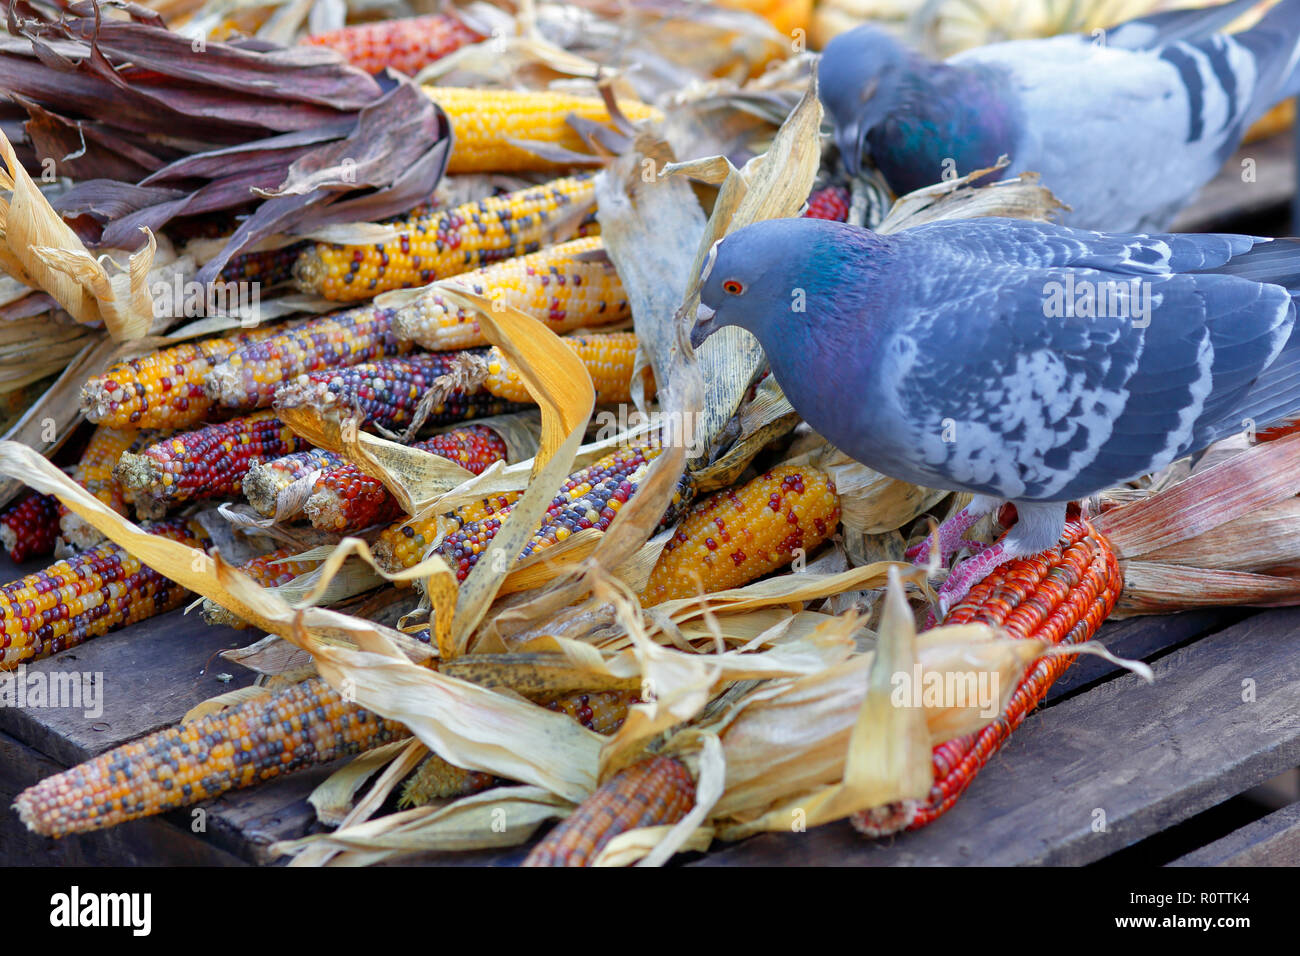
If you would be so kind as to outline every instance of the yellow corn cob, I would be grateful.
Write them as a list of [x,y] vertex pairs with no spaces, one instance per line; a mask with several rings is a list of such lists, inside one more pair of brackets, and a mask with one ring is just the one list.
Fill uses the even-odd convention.
[[[603,239],[593,235],[549,247],[531,254],[510,259],[460,276],[458,283],[490,298],[533,315],[557,333],[622,321],[631,315],[623,286],[611,264],[601,254],[604,250]],[[430,289],[415,302],[398,308],[392,327],[398,337],[435,352],[489,344],[484,336],[474,315],[448,305],[436,289]]]
[[[583,361],[595,387],[597,404],[631,401],[631,389],[637,350],[637,338],[634,332],[613,332],[570,335],[562,339]],[[499,349],[493,346],[485,360],[487,373],[482,386],[493,395],[510,401],[529,402],[531,397],[518,373]],[[646,398],[653,397],[653,384],[647,367],[644,373],[646,377]]]
[[[558,168],[557,164],[513,143],[520,142],[538,142],[573,152],[590,154],[589,149],[581,136],[567,121],[570,115],[612,127],[612,120],[604,101],[599,96],[583,96],[551,91],[518,91],[426,86],[423,90],[445,110],[452,124],[454,144],[448,167],[448,173],[544,171]],[[631,100],[621,100],[618,105],[628,119],[634,121],[663,119],[660,111],[646,104]]]
[[334,301],[353,301],[368,298],[387,290],[417,286],[537,250],[544,246],[593,231],[581,211],[594,204],[594,179],[591,174],[582,174],[441,210],[426,211],[388,221],[401,232],[389,242],[358,245],[318,243],[306,247],[294,268],[299,288]]
[[801,549],[805,554],[834,534],[841,513],[833,481],[824,473],[809,467],[778,466],[738,490],[724,490],[698,504],[665,547],[653,569],[641,599],[645,607],[668,600],[737,587],[788,564]]
[[[90,494],[121,515],[127,515],[128,505],[122,486],[113,475],[113,471],[122,453],[131,448],[139,432],[100,425],[96,429],[71,476],[73,480],[87,490]],[[96,544],[104,538],[101,534],[77,515],[60,506],[59,527],[63,538],[74,547],[83,550]]]
[[467,770],[457,767],[434,753],[430,753],[405,782],[398,803],[399,809],[423,806],[437,800],[468,795],[486,789],[494,783],[495,777],[491,774]]

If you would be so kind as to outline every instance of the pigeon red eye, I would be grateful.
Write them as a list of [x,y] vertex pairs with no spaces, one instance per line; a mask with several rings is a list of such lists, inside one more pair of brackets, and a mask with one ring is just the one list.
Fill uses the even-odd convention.
[[735,280],[727,280],[722,283],[724,291],[733,295],[738,295],[744,293],[744,288],[743,284]]

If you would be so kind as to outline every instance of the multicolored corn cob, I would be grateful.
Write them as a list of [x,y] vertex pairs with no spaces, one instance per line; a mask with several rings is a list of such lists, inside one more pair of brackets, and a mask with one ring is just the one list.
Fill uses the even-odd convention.
[[669,600],[738,587],[790,563],[800,552],[806,554],[833,534],[839,522],[840,508],[834,484],[826,474],[810,467],[780,466],[755,479],[738,490],[727,489],[698,504],[664,548],[650,576],[641,600],[646,607]]
[[328,47],[337,51],[353,66],[371,73],[378,73],[389,67],[413,77],[426,66],[466,45],[478,42],[483,38],[457,18],[446,12],[424,16],[394,19],[354,25],[305,37],[302,43]]
[[59,533],[59,503],[57,498],[30,490],[0,512],[0,543],[6,550],[12,561],[19,562],[53,553]]
[[[140,437],[141,432],[100,425],[95,430],[78,463],[71,474],[72,479],[105,505],[121,515],[128,514],[128,502],[124,489],[114,476],[113,471],[122,453],[131,450]],[[93,546],[103,540],[103,535],[73,512],[59,506],[59,530],[62,538],[79,551]],[[158,434],[151,430],[146,434]]]
[[566,695],[543,704],[547,709],[567,714],[587,729],[602,735],[611,735],[621,727],[625,720],[630,706],[639,701],[631,691],[605,691],[601,692],[588,692]]
[[[398,503],[380,481],[367,475],[354,465],[346,463],[318,477],[312,496],[306,501],[305,510],[314,527],[320,530],[340,532],[360,529],[395,519],[400,512]],[[410,446],[451,460],[477,476],[493,462],[505,460],[507,449],[504,440],[491,428],[471,425],[446,432]]]
[[157,503],[165,504],[238,495],[250,466],[255,462],[277,458],[307,448],[308,444],[268,410],[173,436],[148,446],[138,455],[124,452],[115,471],[116,476],[126,488]]
[[[116,544],[106,542],[0,588],[0,622],[4,625],[0,642],[0,670],[8,670],[23,662],[45,658],[116,628],[168,611],[182,603],[189,592],[139,561]],[[147,526],[146,530],[205,550],[212,542],[200,526],[187,520],[176,519]]]
[[319,294],[333,301],[357,301],[391,289],[419,286],[496,262],[535,251],[544,246],[595,230],[589,210],[594,206],[594,180],[591,174],[583,174],[434,212],[412,214],[388,221],[400,230],[398,238],[387,242],[363,245],[318,243],[305,249],[295,266],[295,277],[302,291]]
[[[582,136],[567,122],[571,116],[612,127],[612,120],[604,100],[597,96],[583,96],[551,91],[524,91],[424,86],[425,93],[442,107],[451,121],[454,143],[448,167],[448,173],[544,171],[560,168],[560,164],[536,154],[518,143],[539,143],[575,153],[591,155]],[[653,107],[635,100],[621,100],[618,105],[625,116],[633,122],[662,119],[662,113]]]
[[[320,370],[300,377],[297,381],[278,390],[275,397],[275,408],[310,406],[324,413],[334,411],[357,416],[357,427],[378,426],[392,431],[411,424],[418,410],[436,381],[457,367],[461,355],[474,353],[420,353],[339,369]],[[444,392],[438,402],[429,406],[420,425],[436,426],[517,410],[519,406],[498,398],[482,389],[467,391],[453,388]]]
[[[1041,639],[1052,644],[1079,644],[1091,638],[1114,607],[1124,583],[1117,559],[1107,540],[1086,520],[1075,516],[1068,521],[1060,545],[1053,550],[1002,565],[978,584],[950,611],[943,624],[983,623],[1005,630],[1011,637]],[[879,836],[925,826],[950,809],[984,765],[1036,705],[1075,658],[1062,656],[1037,659],[1028,669],[1001,715],[979,732],[942,743],[933,749],[934,782],[928,799],[891,804],[853,815],[852,824],[866,835]]]
[[685,765],[671,757],[657,756],[637,763],[618,773],[595,791],[533,848],[523,866],[589,866],[612,839],[622,833],[643,827],[675,824],[689,813],[695,802],[695,782]]
[[[533,315],[557,333],[622,321],[630,316],[630,307],[620,279],[604,253],[603,239],[597,235],[553,245],[530,254],[506,260],[463,275],[456,281],[475,292]],[[394,333],[427,349],[441,351],[489,344],[483,335],[475,315],[449,305],[436,289],[429,289],[413,304],[399,307],[394,320]]]
[[225,336],[180,344],[111,366],[107,371],[88,380],[80,392],[80,409],[91,422],[117,428],[187,428],[206,421],[214,402],[203,389],[204,380],[210,369],[224,361],[241,346],[267,338],[277,331],[274,327],[237,331]]
[[145,736],[42,781],[18,795],[15,804],[21,820],[33,832],[55,837],[100,829],[185,806],[262,781],[333,761],[409,736],[405,727],[350,703],[321,680],[310,679],[267,697],[252,699],[227,710]]
[[803,214],[804,218],[814,218],[842,222],[847,220],[850,209],[851,198],[848,190],[840,186],[827,186],[813,192],[809,198],[807,208]]
[[455,512],[444,515],[434,515],[422,520],[412,520],[393,525],[380,534],[374,549],[376,560],[384,569],[392,573],[416,566],[438,539],[440,529],[450,532],[493,515],[507,512],[510,506],[522,496],[522,492],[509,492],[459,508]]
[[294,243],[276,249],[245,253],[233,257],[219,273],[218,282],[257,282],[264,290],[290,282],[293,276],[293,268],[305,243]]
[[[562,339],[581,359],[592,379],[598,404],[629,402],[637,351],[637,338],[634,332],[612,332],[569,335]],[[522,403],[533,400],[521,378],[501,350],[493,346],[485,360],[485,376],[482,387],[499,398]],[[644,370],[647,397],[653,397],[653,382],[648,367]]]
[[[285,547],[258,557],[240,566],[240,570],[264,588],[271,588],[285,584],[317,567],[318,561],[292,561],[286,560],[302,550],[294,547]],[[210,599],[205,599],[201,609],[202,616],[207,623],[214,626],[225,626],[237,629],[243,629],[249,626],[242,618]]]
[[296,481],[303,479],[315,472],[331,470],[345,464],[345,458],[328,450],[309,448],[291,454],[250,465],[242,483],[243,494],[255,510],[266,518],[275,515],[280,494]]
[[392,310],[363,306],[309,320],[295,327],[237,349],[209,370],[204,380],[205,393],[225,408],[246,411],[271,406],[277,389],[305,373],[354,365],[407,353],[411,346],[398,340],[391,330]]

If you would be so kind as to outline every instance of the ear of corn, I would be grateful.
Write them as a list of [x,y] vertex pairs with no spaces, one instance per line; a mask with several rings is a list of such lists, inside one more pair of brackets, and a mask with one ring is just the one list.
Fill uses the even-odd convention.
[[192,343],[187,342],[114,365],[102,374],[89,379],[80,392],[80,408],[91,422],[116,428],[187,428],[205,421],[213,405],[203,386],[209,370],[223,361],[243,345],[266,338],[275,333],[273,328],[241,331]]
[[[356,416],[358,427],[378,426],[391,431],[411,424],[422,401],[437,380],[457,367],[459,353],[420,353],[345,368],[320,370],[299,377],[297,382],[280,388],[275,395],[275,408],[309,406],[324,412],[336,411]],[[452,389],[436,404],[429,407],[421,425],[437,426],[515,410],[519,407],[482,390],[467,391]]]
[[457,18],[445,12],[424,16],[394,19],[354,25],[305,37],[302,43],[328,47],[340,53],[352,65],[371,73],[379,73],[388,67],[414,77],[421,69],[464,46],[483,39]]
[[420,520],[411,520],[394,525],[382,532],[375,545],[375,556],[378,563],[391,573],[409,568],[419,563],[437,538],[439,528],[445,526],[455,530],[493,515],[508,511],[510,505],[520,498],[523,492],[509,492],[462,507],[447,515],[436,515]]
[[850,208],[850,195],[848,190],[840,186],[828,186],[813,192],[808,201],[808,206],[803,215],[807,218],[814,218],[842,222],[847,221]]
[[491,774],[467,770],[454,766],[436,754],[430,753],[404,783],[399,803],[399,809],[423,806],[437,800],[466,796],[486,789],[494,784],[496,778]]
[[834,484],[826,474],[810,467],[779,466],[738,489],[721,491],[695,507],[665,547],[651,573],[642,600],[645,605],[738,587],[790,563],[799,552],[807,553],[831,536],[839,523],[840,507]]
[[[625,403],[631,401],[631,390],[637,351],[637,338],[634,332],[614,332],[570,335],[562,339],[581,359],[591,377],[596,393],[596,403]],[[497,397],[517,402],[528,402],[532,399],[517,371],[498,348],[492,347],[486,359],[486,375],[482,387]],[[655,389],[646,369],[646,396],[651,398]]]
[[293,267],[301,252],[304,243],[296,243],[276,249],[244,253],[232,258],[219,273],[218,282],[259,282],[260,292],[292,281]]
[[59,503],[56,498],[30,490],[0,512],[0,541],[12,561],[19,562],[52,554],[59,534]]
[[368,298],[387,290],[417,286],[536,250],[587,230],[590,218],[572,214],[594,204],[594,178],[588,173],[438,211],[415,213],[388,221],[400,231],[398,237],[387,242],[362,245],[318,243],[305,249],[295,266],[295,276],[302,291],[319,294],[333,301],[353,301]]
[[391,328],[392,310],[363,306],[316,318],[258,341],[248,343],[234,351],[208,371],[203,383],[207,395],[225,408],[246,411],[270,406],[279,387],[303,374],[318,370],[349,366],[406,353],[411,347],[398,341]]
[[[458,281],[475,292],[533,315],[557,333],[621,321],[631,316],[625,289],[611,263],[595,256],[604,252],[603,240],[595,235],[550,246],[530,254],[506,260],[463,275]],[[413,304],[398,308],[393,327],[398,337],[411,340],[424,348],[437,351],[488,345],[475,316],[448,304],[436,289],[429,289]]]
[[[302,549],[292,547],[285,547],[258,557],[240,566],[240,570],[264,588],[275,587],[286,583],[318,566],[317,561],[285,561]],[[201,611],[204,620],[212,626],[225,626],[237,629],[245,629],[249,625],[232,612],[210,599],[204,599]]]
[[[515,143],[523,141],[542,143],[572,152],[590,154],[587,144],[567,120],[572,116],[613,127],[605,101],[597,96],[583,96],[551,91],[484,90],[467,88],[425,86],[425,93],[441,106],[451,121],[454,143],[448,167],[448,173],[542,171],[560,168],[554,163]],[[630,121],[661,120],[662,114],[654,107],[632,100],[619,101],[619,108]]]
[[642,827],[673,824],[684,818],[695,804],[695,785],[690,773],[682,763],[670,757],[658,756],[636,763],[617,774],[596,790],[534,847],[524,862],[523,866],[586,866],[594,862],[608,842],[619,834]]
[[410,735],[406,728],[350,703],[321,680],[311,679],[267,697],[256,698],[222,711],[127,743],[25,790],[14,802],[20,817],[29,830],[54,837],[95,830],[189,805],[238,788],[352,755]]
[[[1061,544],[1054,550],[1003,564],[977,585],[947,615],[944,624],[984,623],[1005,630],[1011,637],[1041,639],[1054,644],[1078,644],[1091,638],[1113,608],[1124,583],[1110,543],[1085,520],[1078,517],[1068,520]],[[1060,656],[1038,659],[1029,668],[1000,716],[977,733],[945,742],[933,749],[934,783],[928,799],[881,806],[852,816],[853,825],[866,835],[877,836],[927,825],[951,808],[983,767],[1075,658]]]
[[[8,670],[25,661],[37,660],[55,654],[116,628],[171,610],[184,600],[188,592],[109,541],[0,588],[0,622],[4,625],[0,642],[0,670]],[[177,519],[151,525],[145,529],[204,550],[211,545],[205,531],[192,521]]]
[[[306,502],[305,509],[314,527],[320,530],[340,532],[365,528],[374,524],[395,519],[401,510],[397,502],[380,481],[367,475],[354,465],[346,463],[323,474],[318,478],[312,495]],[[454,461],[476,476],[492,463],[506,459],[505,441],[495,431],[483,426],[467,426],[440,434],[411,446]]]
[[125,487],[156,502],[170,505],[185,501],[238,495],[250,466],[256,461],[273,459],[307,448],[307,442],[295,434],[269,410],[166,438],[147,447],[138,455],[124,453],[114,473]]
[[548,709],[568,715],[587,729],[602,735],[611,735],[621,727],[625,720],[630,706],[638,701],[630,691],[611,691],[597,692],[593,691],[562,696],[544,704]]
[[265,461],[261,461],[251,464],[242,482],[243,494],[256,511],[267,518],[275,514],[279,495],[293,483],[317,471],[328,471],[343,465],[346,461],[339,455],[323,449],[309,448]]
[[[124,489],[114,476],[113,471],[122,453],[132,449],[141,436],[140,432],[101,425],[97,427],[71,476],[73,480],[101,502],[123,516],[128,513],[128,502]],[[93,546],[103,540],[103,535],[73,512],[59,506],[59,532],[72,547],[82,550]],[[156,435],[151,431],[144,434]]]

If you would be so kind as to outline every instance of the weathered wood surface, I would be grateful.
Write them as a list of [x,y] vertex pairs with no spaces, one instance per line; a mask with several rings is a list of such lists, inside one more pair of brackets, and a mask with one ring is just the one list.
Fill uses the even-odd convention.
[[1300,802],[1278,810],[1214,842],[1172,862],[1169,866],[1295,866],[1300,863]]
[[1173,226],[1174,231],[1191,232],[1213,231],[1226,221],[1237,220],[1279,211],[1287,206],[1295,192],[1297,172],[1294,143],[1290,132],[1285,132],[1251,144],[1243,146],[1229,159],[1215,179],[1204,187],[1194,204],[1177,217]]

